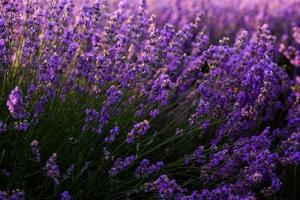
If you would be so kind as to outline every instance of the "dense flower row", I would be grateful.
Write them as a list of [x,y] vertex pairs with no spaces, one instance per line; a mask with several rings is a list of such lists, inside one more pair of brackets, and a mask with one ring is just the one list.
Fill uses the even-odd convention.
[[[178,1],[175,7],[170,6],[163,12],[164,2],[156,6],[144,0],[132,4],[127,1],[109,4],[107,0],[95,0],[80,8],[82,4],[71,0],[32,1],[12,0],[2,0],[0,4],[0,133],[0,199],[49,198],[74,199],[120,199],[148,197],[167,199],[251,199],[270,198],[282,192],[287,183],[283,178],[288,168],[298,166],[300,159],[299,145],[300,129],[300,108],[297,84],[298,77],[300,33],[297,22],[299,1],[289,1],[280,11],[280,15],[274,16],[273,9],[280,0],[269,3],[244,3],[232,10],[229,2],[217,3],[210,1]],[[279,39],[271,33],[279,28]],[[177,10],[169,19],[172,8]],[[289,61],[279,55],[279,50]],[[13,189],[22,187],[22,191]],[[285,69],[281,64],[288,65]]]

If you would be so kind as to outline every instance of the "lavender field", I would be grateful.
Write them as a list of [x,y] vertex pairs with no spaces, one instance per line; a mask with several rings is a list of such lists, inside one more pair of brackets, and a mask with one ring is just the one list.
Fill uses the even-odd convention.
[[57,200],[146,200],[150,199],[181,200],[300,200],[300,9],[300,0],[67,0],[0,0],[0,200]]

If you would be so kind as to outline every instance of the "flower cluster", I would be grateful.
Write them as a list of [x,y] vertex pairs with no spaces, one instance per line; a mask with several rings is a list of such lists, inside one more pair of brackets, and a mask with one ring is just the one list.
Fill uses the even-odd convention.
[[132,165],[136,158],[136,156],[132,155],[129,156],[123,159],[119,158],[118,157],[114,163],[113,167],[108,171],[110,172],[108,172],[110,176],[114,176],[118,174],[120,172],[124,170],[130,166]]
[[166,174],[162,174],[158,179],[151,183],[147,183],[146,186],[146,190],[149,191],[153,190],[157,191],[162,199],[173,198],[175,197],[177,193],[179,193],[183,192],[183,189],[177,184],[175,180],[170,180]]
[[20,191],[18,188],[17,190],[13,190],[11,193],[11,195],[9,195],[9,193],[5,191],[0,191],[0,199],[3,200],[9,200],[7,199],[14,200],[23,200],[25,199],[25,195],[23,191]]
[[164,165],[163,161],[160,161],[152,165],[148,159],[145,159],[141,161],[139,167],[136,169],[135,174],[138,177],[148,177],[154,173],[155,173],[161,170],[164,166]]
[[60,176],[59,167],[57,163],[57,154],[55,153],[53,153],[49,158],[47,162],[45,167],[47,174],[48,177],[52,179],[55,185],[57,185],[61,182],[59,180]]
[[30,125],[28,121],[26,120],[18,122],[15,123],[15,129],[21,132],[26,132],[29,128]]
[[115,141],[116,137],[119,133],[119,128],[117,125],[112,129],[110,130],[109,135],[110,136],[105,137],[104,141],[107,143],[111,143],[114,142],[114,139]]
[[148,130],[149,128],[150,130],[150,125],[148,121],[146,120],[145,120],[141,122],[136,124],[132,130],[128,133],[127,138],[127,143],[131,144],[131,142],[132,144],[137,136],[142,136],[146,134]]
[[71,199],[70,195],[68,191],[64,191],[61,195],[61,200],[71,200]]
[[187,164],[193,161],[199,164],[205,163],[204,162],[205,157],[204,150],[204,146],[199,146],[185,161],[186,165]]
[[[280,194],[285,199],[291,199],[296,189],[289,179],[297,175],[290,167],[298,167],[300,159],[299,145],[300,121],[300,81],[299,77],[300,55],[300,0],[239,0],[231,1],[217,0],[213,1],[201,0],[141,0],[137,1],[115,0],[33,0],[1,0],[0,5],[0,73],[0,190],[0,199],[24,199],[24,193],[10,188],[22,187],[30,199],[96,199],[127,199],[154,198],[183,200],[200,199],[273,199]],[[41,163],[45,166],[43,171],[39,169]],[[44,161],[43,155],[51,155]],[[64,159],[57,160],[57,155]]]
[[20,88],[17,85],[11,92],[8,99],[7,104],[9,111],[15,119],[21,119],[25,117],[24,102],[23,94]]

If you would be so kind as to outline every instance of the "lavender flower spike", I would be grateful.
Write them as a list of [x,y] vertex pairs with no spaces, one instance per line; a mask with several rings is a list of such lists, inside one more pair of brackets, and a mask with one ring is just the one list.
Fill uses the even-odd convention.
[[115,162],[113,166],[109,171],[109,175],[111,176],[115,176],[116,175],[120,172],[126,169],[131,165],[132,165],[136,158],[134,155],[131,155],[122,160],[121,158],[118,158]]
[[59,170],[59,166],[57,164],[57,154],[55,153],[53,153],[48,160],[46,164],[46,166],[47,176],[52,179],[55,185],[58,185],[59,183],[59,179],[60,175]]
[[11,92],[7,101],[7,105],[10,113],[12,114],[13,118],[17,119],[21,119],[25,117],[26,113],[25,114],[24,103],[23,94],[19,87],[17,85]]
[[150,125],[148,121],[147,120],[143,120],[145,121],[139,123],[135,125],[133,129],[128,133],[127,138],[127,143],[133,143],[134,139],[138,136],[141,135],[139,136],[145,135],[150,128]]

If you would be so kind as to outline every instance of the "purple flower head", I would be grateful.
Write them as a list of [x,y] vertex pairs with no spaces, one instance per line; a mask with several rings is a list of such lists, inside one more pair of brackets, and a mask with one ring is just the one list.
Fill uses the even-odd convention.
[[150,175],[159,171],[164,167],[164,163],[161,161],[154,164],[151,164],[149,160],[147,159],[143,159],[145,160],[142,160],[138,168],[136,169],[135,174],[138,177],[149,177]]
[[149,115],[154,118],[159,114],[159,110],[157,109],[153,109],[155,110],[150,111]]
[[200,127],[202,130],[206,130],[209,126],[210,125],[210,121],[209,120],[205,120],[201,123]]
[[90,124],[97,122],[100,118],[100,113],[94,109],[89,109],[88,107],[85,111],[86,116],[85,119],[85,124],[82,129],[82,131],[86,131],[90,129],[91,127],[94,131],[96,129],[90,126],[93,126]]
[[[12,90],[5,102],[10,115],[5,111],[1,113],[0,134],[5,146],[14,135],[1,135],[14,127],[19,133],[38,128],[38,122],[46,123],[50,116],[58,116],[66,131],[76,129],[78,119],[85,114],[82,131],[105,134],[104,143],[85,152],[92,154],[99,150],[104,163],[99,169],[89,160],[84,160],[81,168],[72,162],[65,174],[60,173],[56,154],[51,154],[45,165],[45,176],[56,185],[62,183],[66,186],[75,175],[75,165],[80,179],[89,178],[89,170],[95,170],[95,175],[105,169],[106,163],[113,162],[107,181],[97,185],[112,187],[119,183],[130,183],[122,185],[124,191],[161,171],[164,167],[163,161],[151,163],[152,159],[170,160],[175,168],[165,168],[188,188],[184,189],[164,174],[147,185],[149,190],[155,191],[164,199],[192,200],[197,199],[227,199],[231,200],[275,197],[281,186],[281,179],[286,165],[297,165],[300,161],[299,142],[300,120],[299,93],[300,41],[300,8],[299,0],[252,1],[238,0],[234,6],[228,1],[188,0],[153,0],[147,5],[145,0],[141,0],[139,4],[126,0],[117,6],[120,0],[48,0],[0,0],[0,71],[3,97],[14,82],[22,84]],[[14,181],[10,181],[1,167],[0,174],[5,180],[0,185],[8,191],[0,193],[0,199],[22,199],[11,191]],[[127,170],[136,160],[145,155],[150,156],[139,163],[135,170],[136,178],[131,181],[114,179],[130,177],[131,170]],[[41,154],[38,141],[34,140],[30,143],[32,158],[41,163]],[[123,136],[117,124],[112,124],[109,120],[118,120],[124,130],[132,125]],[[78,144],[89,140],[78,140],[66,137],[68,143]],[[68,191],[61,191],[60,199],[71,199]],[[118,155],[120,147],[123,153],[137,153],[123,158]],[[119,145],[125,137],[127,143],[131,144],[139,140],[136,145]],[[166,147],[159,156],[159,149],[151,144]],[[202,191],[186,192],[198,185]],[[150,130],[150,122],[154,135],[146,137]],[[27,188],[34,198],[35,188]],[[113,198],[119,195],[102,192]],[[78,113],[82,106],[86,109],[83,114]],[[74,123],[69,123],[68,116],[73,118]],[[180,145],[166,145],[174,141]],[[22,94],[21,86],[28,87]],[[7,165],[7,159],[3,159],[3,166]],[[122,172],[124,176],[112,177]],[[124,198],[131,198],[129,191]],[[202,16],[197,10],[205,10]],[[152,121],[147,121],[145,117],[150,117]],[[190,153],[185,160],[185,152]],[[31,174],[33,179],[39,175]],[[86,198],[93,196],[90,192]],[[274,32],[279,39],[275,40]]]
[[166,174],[163,174],[155,181],[151,183],[146,183],[146,191],[154,191],[158,192],[161,198],[164,199],[168,199],[173,197],[178,193],[184,192],[183,191],[183,189],[177,184],[175,180],[170,180]]
[[283,156],[282,154],[281,162],[283,165],[294,164],[298,164],[300,161],[300,153],[299,149],[300,145],[300,132],[294,132],[291,136],[281,143],[280,149],[281,149]]
[[185,161],[186,165],[187,164],[193,161],[199,164],[205,163],[204,162],[205,157],[204,152],[204,146],[199,146],[192,154],[192,155],[188,157]]
[[32,98],[34,93],[37,89],[36,85],[32,84],[28,87],[27,94],[27,98],[30,99]]
[[298,27],[294,27],[293,30],[293,37],[298,44],[300,44],[300,28]]
[[275,177],[273,177],[271,181],[271,185],[268,187],[264,187],[266,188],[261,189],[261,193],[266,197],[270,197],[275,194],[280,190],[282,183],[279,178]]
[[167,104],[169,99],[170,93],[174,86],[174,84],[171,80],[169,76],[165,74],[161,74],[153,83],[150,93],[150,95],[149,97],[151,101],[157,102],[163,104],[161,105],[165,105]]
[[61,200],[71,200],[71,197],[68,191],[64,191],[61,195]]
[[99,113],[94,109],[86,109],[85,111],[86,115],[85,122],[87,123],[92,122],[98,119],[99,117]]
[[104,141],[107,143],[112,143],[115,139],[116,137],[119,133],[119,128],[116,124],[116,126],[110,130],[109,136],[105,137]]
[[3,51],[4,51],[5,47],[5,41],[2,39],[0,39],[0,52]]
[[52,179],[55,185],[58,185],[60,181],[59,180],[60,176],[59,167],[57,164],[57,154],[55,153],[53,153],[49,158],[46,164],[46,167],[45,167],[47,174],[48,177]]
[[259,172],[255,172],[251,177],[251,181],[255,183],[260,183],[262,181],[263,175]]
[[25,121],[17,122],[15,124],[15,129],[21,132],[27,132],[29,128],[30,124],[27,120],[23,120]]
[[16,191],[13,191],[13,193],[10,197],[10,200],[24,200],[25,199],[25,195],[24,192],[18,190],[14,190]]
[[145,135],[150,128],[150,125],[148,121],[147,120],[143,120],[145,121],[136,124],[132,130],[128,133],[127,138],[127,143],[133,143],[134,139],[138,136],[142,136]]
[[136,158],[134,155],[131,155],[127,157],[122,160],[121,158],[117,158],[117,159],[114,163],[113,167],[108,171],[110,172],[108,172],[110,176],[114,176],[118,174],[120,172],[126,169],[130,166],[132,165]]
[[8,200],[9,198],[7,197],[9,197],[7,192],[5,191],[0,191],[0,200]]
[[21,119],[25,117],[26,115],[24,105],[23,94],[19,87],[17,85],[11,92],[7,101],[7,104],[9,111],[15,119]]
[[108,96],[107,101],[106,99],[106,104],[104,104],[108,107],[110,107],[114,105],[119,102],[121,97],[122,97],[123,94],[121,90],[120,90],[115,86],[114,85],[110,87],[106,92],[106,93]]

